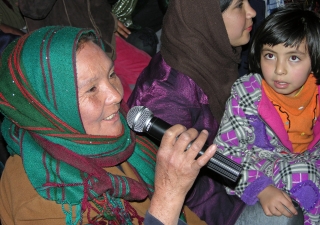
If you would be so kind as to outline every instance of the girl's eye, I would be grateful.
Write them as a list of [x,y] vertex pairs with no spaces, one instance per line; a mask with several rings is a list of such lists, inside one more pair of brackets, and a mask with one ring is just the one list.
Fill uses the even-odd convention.
[[265,56],[266,59],[273,59],[274,57],[274,55],[270,53],[267,53]]
[[296,56],[291,56],[290,59],[290,61],[297,62],[301,60]]

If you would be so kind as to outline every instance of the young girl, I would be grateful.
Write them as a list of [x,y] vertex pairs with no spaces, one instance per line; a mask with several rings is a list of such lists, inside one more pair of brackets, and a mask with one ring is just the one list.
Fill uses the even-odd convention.
[[215,142],[223,153],[243,165],[244,169],[241,177],[234,190],[227,189],[229,194],[236,194],[248,205],[261,206],[266,216],[282,216],[291,217],[298,214],[297,209],[293,206],[296,201],[304,212],[304,224],[320,224],[320,196],[319,192],[320,164],[320,125],[317,119],[319,115],[319,102],[318,98],[320,78],[320,17],[313,12],[304,10],[297,6],[288,6],[269,16],[257,30],[251,48],[249,64],[252,73],[238,79],[232,87],[231,96],[227,102],[225,112]]

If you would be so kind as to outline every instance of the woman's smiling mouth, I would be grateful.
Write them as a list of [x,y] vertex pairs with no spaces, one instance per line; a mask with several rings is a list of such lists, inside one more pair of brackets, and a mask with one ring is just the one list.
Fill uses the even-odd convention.
[[103,119],[104,120],[111,120],[117,115],[118,115],[119,112],[115,112],[117,113],[114,113],[111,115]]

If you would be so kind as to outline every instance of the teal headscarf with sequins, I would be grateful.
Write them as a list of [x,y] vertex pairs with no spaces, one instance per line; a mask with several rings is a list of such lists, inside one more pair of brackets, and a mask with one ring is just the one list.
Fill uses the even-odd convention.
[[[92,30],[69,27],[54,26],[42,28],[24,36],[9,45],[3,53],[0,71],[0,110],[6,117],[2,125],[2,133],[8,144],[8,149],[11,154],[19,154],[22,158],[24,168],[31,183],[38,193],[44,198],[62,204],[77,205],[79,215],[84,211],[89,201],[104,194],[116,204],[121,204],[120,199],[129,201],[143,200],[153,192],[156,147],[145,139],[135,137],[128,127],[124,118],[124,111],[122,106],[121,118],[123,125],[123,132],[120,136],[112,137],[85,134],[78,107],[77,86],[76,55],[77,44],[81,36],[92,32],[102,47],[102,43]],[[127,160],[141,177],[144,182],[139,182],[132,179],[107,173],[103,168],[117,165]],[[129,219],[126,223],[130,225],[130,214]],[[66,222],[70,222],[70,218],[66,218]]]

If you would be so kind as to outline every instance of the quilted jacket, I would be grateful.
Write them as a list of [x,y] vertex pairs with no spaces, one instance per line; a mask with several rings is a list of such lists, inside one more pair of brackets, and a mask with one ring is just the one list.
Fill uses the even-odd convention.
[[265,188],[271,184],[289,194],[291,198],[298,201],[305,214],[305,224],[320,224],[320,218],[319,180],[320,158],[319,149],[320,127],[318,120],[314,127],[314,140],[308,145],[308,150],[301,154],[297,154],[293,153],[291,143],[282,121],[278,113],[273,105],[266,95],[261,86],[262,77],[258,74],[249,74],[238,79],[234,84],[232,88],[231,95],[226,104],[226,109],[217,135],[214,141],[218,146],[219,151],[231,158],[235,161],[242,164],[244,169],[241,178],[234,189],[227,188],[227,193],[238,195],[246,204],[251,205],[255,204],[258,200],[257,195]]

